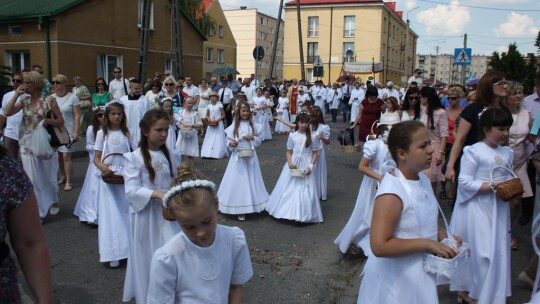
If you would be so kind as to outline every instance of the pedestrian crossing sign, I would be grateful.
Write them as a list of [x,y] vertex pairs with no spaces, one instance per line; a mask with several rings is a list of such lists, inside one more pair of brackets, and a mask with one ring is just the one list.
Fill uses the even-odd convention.
[[472,52],[472,48],[457,48],[455,49],[454,58],[454,64],[457,65],[470,65],[472,56],[471,57]]

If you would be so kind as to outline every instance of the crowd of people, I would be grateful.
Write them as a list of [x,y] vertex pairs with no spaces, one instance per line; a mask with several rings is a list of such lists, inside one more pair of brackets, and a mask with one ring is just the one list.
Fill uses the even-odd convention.
[[[460,299],[469,303],[505,303],[510,294],[510,250],[519,247],[510,234],[514,220],[525,226],[535,215],[536,170],[540,170],[538,131],[540,122],[534,120],[540,108],[540,75],[536,80],[536,92],[524,99],[523,87],[499,72],[487,72],[476,87],[451,86],[443,90],[421,85],[421,71],[417,69],[403,89],[389,81],[383,89],[379,83],[362,82],[351,76],[325,86],[321,80],[311,84],[303,81],[267,79],[260,83],[253,74],[248,78],[201,79],[196,86],[191,76],[174,77],[170,71],[157,72],[147,82],[125,78],[120,67],[113,68],[114,80],[96,79],[94,94],[75,76],[71,93],[66,75],[56,74],[50,83],[43,77],[40,66],[12,75],[13,91],[3,95],[0,125],[6,124],[0,160],[13,167],[19,158],[24,169],[17,177],[23,190],[13,189],[1,220],[22,215],[35,205],[41,221],[60,212],[59,185],[66,191],[72,191],[74,143],[84,137],[90,161],[74,213],[81,222],[98,226],[99,260],[114,269],[127,259],[123,301],[135,299],[136,303],[161,303],[178,300],[242,303],[242,286],[254,275],[244,234],[241,229],[217,225],[217,212],[233,215],[243,222],[251,214],[265,211],[273,217],[304,223],[324,222],[320,201],[328,198],[327,166],[324,146],[330,144],[330,127],[325,122],[325,112],[334,124],[340,114],[350,130],[358,127],[358,140],[363,152],[358,169],[364,176],[350,219],[334,241],[340,251],[368,256],[358,303],[396,303],[405,296],[413,302],[437,303],[436,279],[422,268],[425,253],[453,259],[463,242],[470,246],[470,261],[447,282]],[[266,191],[257,155],[264,142],[282,134],[288,136],[283,169],[272,192]],[[70,142],[58,148],[48,158],[35,154],[34,132],[45,126],[66,128]],[[219,188],[193,168],[193,157],[208,159],[230,158]],[[18,258],[37,298],[50,299],[50,271],[37,275],[24,258]],[[499,199],[494,190],[498,184],[512,178],[516,174],[524,187],[524,194],[507,202]],[[40,250],[40,269],[48,266],[41,226],[35,225],[36,234],[23,246],[12,242],[15,251]],[[438,228],[438,198],[453,208],[450,226]],[[532,289],[538,262],[536,255],[517,278]],[[29,238],[15,226],[9,227],[11,237]],[[454,240],[454,248],[441,242],[444,238]],[[13,208],[21,204],[27,208],[17,213]],[[249,185],[239,192],[238,184]]]

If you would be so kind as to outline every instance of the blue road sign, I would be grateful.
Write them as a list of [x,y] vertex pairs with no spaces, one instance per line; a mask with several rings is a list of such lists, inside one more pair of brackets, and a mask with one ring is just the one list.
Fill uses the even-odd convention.
[[472,53],[472,49],[470,48],[457,48],[455,49],[454,58],[454,64],[457,65],[470,65],[471,63]]

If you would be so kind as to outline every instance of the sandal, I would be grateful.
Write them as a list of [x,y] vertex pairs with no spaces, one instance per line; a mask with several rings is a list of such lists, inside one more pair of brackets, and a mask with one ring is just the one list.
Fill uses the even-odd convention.
[[65,177],[61,177],[57,182],[58,185],[61,185],[65,183],[66,182],[66,178]]
[[453,208],[453,207],[455,203],[455,201],[453,197],[449,197],[448,200],[448,205]]
[[439,194],[439,199],[446,199],[447,197],[446,191],[440,191]]
[[478,303],[478,301],[469,297],[468,294],[468,292],[464,291],[458,291],[457,294],[458,297],[457,302],[459,303],[476,304]]
[[64,191],[67,192],[71,191],[72,190],[72,186],[71,183],[66,183],[65,188],[64,186]]

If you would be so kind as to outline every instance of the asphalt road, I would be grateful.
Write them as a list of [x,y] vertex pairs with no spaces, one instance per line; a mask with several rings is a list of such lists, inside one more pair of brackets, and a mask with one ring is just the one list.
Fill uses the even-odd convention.
[[[341,151],[337,138],[340,129],[346,127],[344,123],[330,124],[332,132],[332,143],[325,147],[328,171],[328,200],[321,202],[325,222],[317,224],[300,224],[274,219],[266,213],[248,216],[246,221],[242,222],[231,216],[219,215],[219,224],[239,227],[244,230],[250,250],[254,271],[253,279],[245,286],[245,303],[339,303],[343,304],[356,303],[359,281],[357,276],[363,263],[359,258],[342,255],[333,241],[345,224],[354,206],[362,176],[357,169],[361,154],[346,154]],[[93,303],[121,303],[126,264],[124,260],[120,268],[112,269],[99,262],[97,228],[80,223],[73,213],[88,164],[88,157],[78,152],[79,157],[74,159],[74,189],[70,192],[60,191],[61,208],[60,215],[47,217],[43,225],[49,246],[55,295],[58,303],[88,304]],[[257,151],[267,191],[271,192],[285,163],[286,136],[275,134],[273,139],[262,144]],[[520,244],[520,249],[512,253],[512,288],[514,295],[507,303],[524,303],[530,298],[530,292],[518,283],[515,279],[532,254],[530,247],[530,226],[520,227],[516,225],[514,233]],[[195,167],[217,183],[220,183],[229,158],[220,160],[195,160]],[[455,295],[448,292],[447,286],[439,288],[441,303],[455,303]],[[29,293],[21,273],[20,277],[24,292]],[[449,209],[442,203],[449,219]],[[243,185],[238,185],[240,192]],[[79,144],[82,150],[85,145]]]

